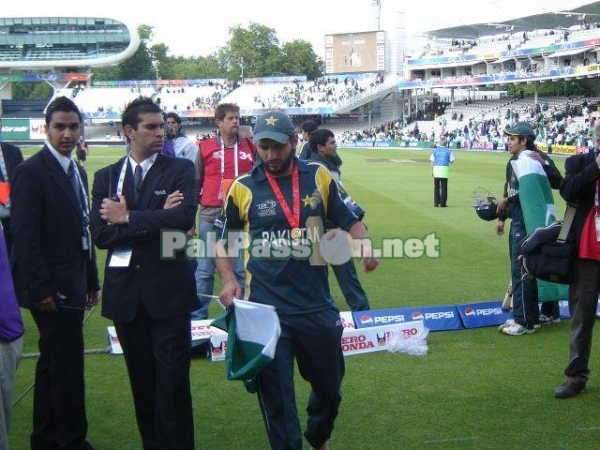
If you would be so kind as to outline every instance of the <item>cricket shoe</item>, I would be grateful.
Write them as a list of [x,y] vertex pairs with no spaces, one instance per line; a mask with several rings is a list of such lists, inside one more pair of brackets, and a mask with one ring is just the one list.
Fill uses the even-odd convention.
[[520,324],[514,323],[514,324],[509,326],[502,329],[501,332],[507,335],[514,336],[518,336],[526,334],[531,334],[535,332],[536,331],[535,327],[530,329],[526,328]]
[[545,325],[556,324],[560,323],[561,321],[560,317],[550,316],[548,316],[544,314],[540,314],[539,317],[539,321],[541,325]]
[[498,326],[498,331],[502,333],[503,329],[507,328],[516,324],[517,323],[513,320],[515,319],[507,319],[506,322]]

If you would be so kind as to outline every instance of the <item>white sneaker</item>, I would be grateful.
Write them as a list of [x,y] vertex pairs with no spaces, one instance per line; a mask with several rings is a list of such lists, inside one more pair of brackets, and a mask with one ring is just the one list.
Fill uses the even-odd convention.
[[498,326],[498,331],[502,333],[503,329],[507,328],[511,326],[515,325],[515,323],[514,319],[508,319],[506,322]]
[[519,336],[525,334],[531,334],[535,332],[535,328],[533,329],[527,329],[521,325],[516,323],[513,324],[513,325],[506,327],[501,330],[502,333],[512,336]]

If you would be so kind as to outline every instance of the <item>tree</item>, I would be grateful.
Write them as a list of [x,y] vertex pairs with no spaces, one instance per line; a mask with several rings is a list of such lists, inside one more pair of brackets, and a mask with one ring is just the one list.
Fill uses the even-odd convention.
[[310,78],[319,77],[323,75],[323,62],[315,53],[310,43],[303,40],[295,40],[283,45],[281,59],[283,72],[289,75],[305,75]]
[[27,82],[23,83],[12,83],[12,98],[16,100],[36,100],[49,99],[52,97],[53,91],[52,87],[45,82]]
[[160,63],[160,77],[163,79],[196,79],[219,78],[226,78],[224,71],[219,61],[215,55],[206,57],[186,58],[181,56],[177,57],[167,57],[165,61]]
[[249,77],[260,77],[276,75],[282,75],[281,60],[281,51],[275,30],[251,21],[247,30],[238,25],[230,29],[229,33],[230,37],[229,42],[217,52],[217,57],[226,71],[227,78],[238,79]]

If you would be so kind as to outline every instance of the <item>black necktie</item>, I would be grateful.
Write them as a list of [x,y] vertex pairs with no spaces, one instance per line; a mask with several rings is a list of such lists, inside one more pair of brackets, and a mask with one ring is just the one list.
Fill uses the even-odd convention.
[[67,171],[67,176],[68,174],[73,189],[75,193],[77,200],[82,210],[85,210],[85,206],[83,194],[79,180],[76,174],[74,163],[72,160]]
[[141,165],[138,164],[135,169],[134,176],[134,197],[136,205],[138,204],[143,180],[143,171]]
[[0,163],[0,181],[2,182],[6,181],[5,180],[4,174],[2,169],[2,165]]

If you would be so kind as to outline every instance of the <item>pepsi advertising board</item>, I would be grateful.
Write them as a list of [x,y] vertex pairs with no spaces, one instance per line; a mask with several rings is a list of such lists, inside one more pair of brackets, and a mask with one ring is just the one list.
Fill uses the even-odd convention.
[[[560,317],[564,319],[569,319],[570,317],[570,313],[569,309],[568,302],[567,300],[560,300],[559,303]],[[597,305],[596,313],[596,317],[600,319],[600,300]]]
[[455,330],[464,328],[456,306],[445,306],[419,307],[408,308],[388,309],[362,311],[353,313],[355,325],[358,329],[362,328],[394,324],[408,322],[418,320],[423,320],[425,327],[431,331]]
[[502,303],[501,301],[490,301],[488,302],[483,302],[459,305],[457,307],[465,328],[475,328],[499,325],[504,323],[509,319],[514,318],[511,312],[503,311],[501,307]]

